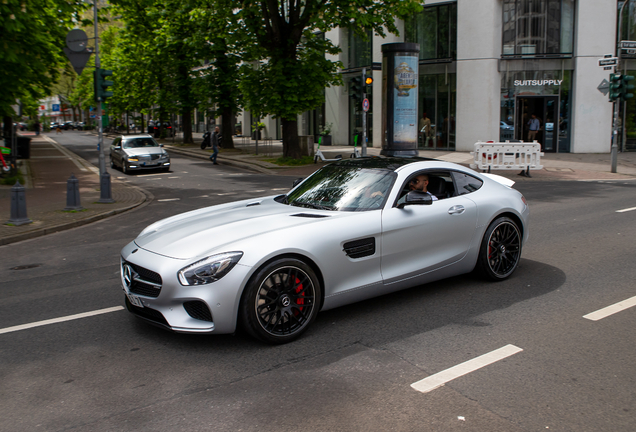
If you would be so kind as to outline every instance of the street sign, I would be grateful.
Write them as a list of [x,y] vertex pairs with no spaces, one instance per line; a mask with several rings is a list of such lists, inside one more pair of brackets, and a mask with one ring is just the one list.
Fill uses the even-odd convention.
[[599,59],[599,66],[614,66],[618,64],[618,58],[616,57],[610,57],[612,58],[607,58]]
[[81,75],[82,72],[89,59],[93,52],[87,50],[80,52],[74,51],[70,49],[65,47],[63,50],[68,58],[77,74]]
[[60,104],[52,104],[52,111],[60,111]]
[[603,80],[597,88],[603,95],[607,95],[607,94],[609,91],[610,87],[610,83],[605,79],[603,79]]
[[363,101],[363,108],[364,112],[368,112],[369,110],[369,101],[366,97]]
[[636,41],[621,41],[621,48],[624,49],[635,49],[636,47]]
[[83,30],[79,29],[73,29],[67,34],[66,39],[66,44],[68,48],[74,52],[82,52],[86,51],[88,39],[86,34]]

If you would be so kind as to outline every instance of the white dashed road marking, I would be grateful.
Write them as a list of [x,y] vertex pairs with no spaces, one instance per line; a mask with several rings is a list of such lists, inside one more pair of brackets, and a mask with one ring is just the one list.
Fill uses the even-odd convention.
[[636,207],[631,207],[633,208],[628,208],[620,210],[615,211],[619,213],[620,213],[632,211],[636,210]]
[[412,388],[423,393],[429,392],[457,378],[468,374],[486,366],[522,351],[522,349],[513,345],[508,345],[496,350],[437,373],[415,383],[411,384]]
[[0,334],[8,333],[32,328],[51,324],[74,320],[121,310],[125,309],[121,306],[114,307],[88,312],[63,317],[40,321],[32,323],[9,327],[0,330]]
[[180,198],[171,198],[169,199],[162,199],[156,200],[159,202],[167,202],[180,200]]
[[636,306],[636,296],[635,296],[628,299],[614,304],[583,316],[585,318],[593,321],[597,321],[619,312],[620,312],[631,307]]

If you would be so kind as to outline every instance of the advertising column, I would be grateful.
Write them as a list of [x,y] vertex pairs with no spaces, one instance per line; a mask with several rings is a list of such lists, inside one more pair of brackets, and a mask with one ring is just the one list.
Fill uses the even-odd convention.
[[417,114],[419,44],[413,43],[391,43],[382,45],[383,62],[382,69],[382,147],[381,154],[387,156],[417,156],[417,127],[418,123]]

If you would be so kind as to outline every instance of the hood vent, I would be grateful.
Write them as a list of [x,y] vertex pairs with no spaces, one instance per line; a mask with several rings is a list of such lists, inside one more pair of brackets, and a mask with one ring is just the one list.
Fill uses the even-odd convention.
[[376,250],[375,245],[375,238],[374,237],[370,238],[364,239],[348,242],[343,245],[343,250],[347,256],[354,259],[374,255]]
[[261,204],[261,202],[259,201],[257,202],[253,202],[246,204],[246,208],[247,207],[257,206]]
[[327,215],[315,214],[303,213],[300,213],[291,215],[292,217],[296,217],[315,218],[320,218],[331,217]]

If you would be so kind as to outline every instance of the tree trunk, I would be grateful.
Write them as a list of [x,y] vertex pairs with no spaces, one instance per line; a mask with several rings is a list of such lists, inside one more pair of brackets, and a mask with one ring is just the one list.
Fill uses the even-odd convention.
[[297,120],[289,120],[282,118],[281,121],[283,132],[283,156],[298,159],[304,156],[301,154],[299,142]]
[[234,148],[233,137],[234,134],[232,122],[233,118],[233,113],[231,108],[224,108],[222,114],[222,122],[221,129],[222,139],[221,148],[232,149]]
[[183,139],[183,143],[193,144],[192,127],[192,111],[189,109],[185,109],[187,110],[182,111],[182,121]]

